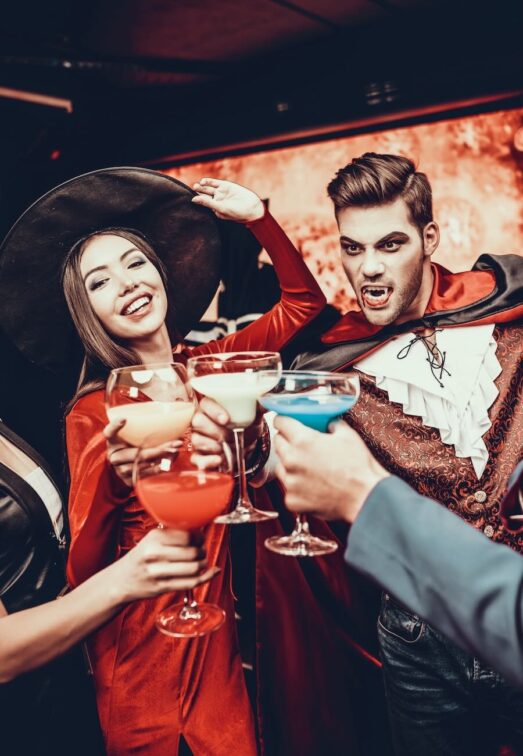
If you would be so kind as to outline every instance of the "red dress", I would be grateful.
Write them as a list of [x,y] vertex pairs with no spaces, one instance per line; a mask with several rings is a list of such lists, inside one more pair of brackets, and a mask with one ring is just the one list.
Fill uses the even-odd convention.
[[[218,632],[197,640],[170,639],[158,632],[154,623],[156,614],[173,601],[173,594],[132,603],[90,638],[89,649],[95,680],[99,713],[109,756],[124,756],[131,753],[153,756],[176,756],[181,733],[195,754],[208,756],[253,755],[257,753],[253,718],[245,687],[235,628],[233,598],[231,592],[226,527],[214,524],[208,527],[206,546],[210,565],[219,565],[223,570],[210,583],[195,590],[197,599],[218,603],[227,612],[227,622]],[[69,505],[71,536],[68,576],[72,585],[78,584],[128,551],[155,524],[115,474],[106,457],[106,445],[101,431],[107,422],[102,391],[97,391],[80,398],[66,418],[66,439],[71,482]],[[270,253],[282,288],[281,300],[272,310],[246,329],[220,341],[182,352],[186,356],[205,353],[246,350],[279,350],[322,310],[325,300],[317,284],[293,246],[270,214],[249,226]]]

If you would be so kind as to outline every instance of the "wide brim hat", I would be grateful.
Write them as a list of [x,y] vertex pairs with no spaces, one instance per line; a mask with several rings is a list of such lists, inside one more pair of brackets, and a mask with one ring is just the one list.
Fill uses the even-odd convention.
[[64,262],[74,244],[83,237],[98,230],[120,227],[137,232],[146,238],[165,265],[168,273],[169,296],[173,305],[176,330],[183,336],[195,326],[208,306],[219,284],[222,243],[219,223],[212,212],[191,202],[194,192],[179,181],[154,171],[133,167],[119,167],[99,170],[76,177],[51,190],[31,205],[14,224],[0,247],[0,327],[30,361],[56,372],[62,372],[79,352],[78,339],[66,305],[61,281]]

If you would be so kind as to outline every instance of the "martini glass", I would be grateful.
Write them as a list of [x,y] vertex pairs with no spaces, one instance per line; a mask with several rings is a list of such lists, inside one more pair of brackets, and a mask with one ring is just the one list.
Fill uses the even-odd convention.
[[[233,491],[233,474],[225,461],[222,468],[209,471],[198,468],[191,462],[192,450],[188,439],[168,444],[157,445],[154,433],[139,450],[133,466],[133,481],[137,497],[144,508],[159,523],[159,527],[166,527],[189,531],[196,530],[211,523],[216,516],[227,508]],[[219,606],[209,603],[197,603],[192,590],[187,590],[181,603],[171,605],[156,617],[156,626],[164,634],[173,637],[187,638],[200,637],[216,631],[223,624],[226,614]]]
[[[294,418],[310,428],[322,432],[327,432],[330,422],[342,416],[352,408],[359,396],[359,378],[355,372],[343,373],[285,371],[276,387],[259,399],[265,409],[273,411],[280,415]],[[274,536],[265,540],[265,546],[271,551],[288,556],[301,557],[314,557],[332,553],[337,550],[338,544],[333,540],[321,538],[310,534],[308,521],[304,515],[298,514],[293,532],[288,536]]]
[[159,444],[181,438],[188,428],[196,408],[196,400],[194,392],[188,382],[187,373],[183,366],[171,363],[159,363],[148,365],[136,365],[112,370],[107,381],[106,392],[106,411],[110,421],[123,419],[127,422],[118,433],[119,437],[131,446],[138,447],[142,445],[147,437],[150,444]]
[[188,375],[193,389],[204,396],[212,398],[224,407],[230,418],[229,426],[234,433],[236,458],[239,483],[239,494],[235,508],[230,512],[216,518],[215,522],[226,524],[254,523],[279,517],[276,512],[258,510],[252,505],[248,492],[245,469],[244,430],[255,420],[258,400],[261,395],[275,387],[281,375],[281,358],[277,352],[236,352],[206,355],[190,358],[187,364]]

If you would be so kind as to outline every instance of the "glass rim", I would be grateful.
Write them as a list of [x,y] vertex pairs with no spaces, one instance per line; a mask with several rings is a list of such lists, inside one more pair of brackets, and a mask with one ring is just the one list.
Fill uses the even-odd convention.
[[267,360],[276,358],[281,361],[281,356],[279,352],[271,351],[246,351],[235,352],[223,352],[211,353],[203,355],[197,355],[193,357],[189,357],[187,361],[187,366],[194,364],[198,364],[210,361],[218,361],[231,363],[236,362],[262,362]]
[[284,379],[293,378],[313,379],[315,378],[319,379],[340,380],[357,377],[359,378],[358,371],[354,369],[350,369],[349,371],[339,372],[326,371],[290,370],[283,370],[281,374],[280,380]]
[[[156,436],[154,431],[148,435],[136,449],[137,453],[132,463],[131,475],[134,487],[137,482],[145,477],[139,471],[140,464],[144,462],[153,461],[159,457],[172,455],[175,459],[179,457],[180,451],[185,450],[190,444],[190,440],[187,440],[183,437],[150,445],[150,441]],[[234,482],[234,476],[233,463],[234,457],[230,444],[224,441],[222,445],[224,452],[225,464],[220,465],[218,469],[214,468],[199,468],[198,465],[191,462],[190,472],[195,472],[207,475],[214,473],[219,473],[229,476]],[[158,455],[149,460],[144,457],[148,451],[158,451]],[[161,470],[151,474],[158,477],[163,474],[172,472],[172,470]],[[178,475],[185,470],[181,471],[177,467],[174,472]],[[168,448],[174,443],[177,448]]]
[[170,368],[168,367],[181,368],[187,373],[187,367],[182,363],[174,362],[159,361],[159,362],[144,364],[146,363],[140,363],[111,369],[110,375],[117,375],[129,371],[152,370]]

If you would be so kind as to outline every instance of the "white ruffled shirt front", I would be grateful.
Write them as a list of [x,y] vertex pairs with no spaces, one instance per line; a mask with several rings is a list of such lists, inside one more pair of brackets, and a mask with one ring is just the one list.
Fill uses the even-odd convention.
[[443,373],[440,384],[431,371],[425,345],[420,341],[413,343],[405,359],[398,359],[397,354],[409,345],[415,334],[407,333],[395,338],[370,355],[356,363],[353,367],[375,378],[377,386],[387,392],[390,401],[402,404],[404,414],[420,417],[424,425],[438,429],[443,443],[454,445],[456,457],[470,458],[477,477],[481,477],[488,461],[488,451],[482,438],[491,426],[488,411],[499,393],[494,382],[502,370],[496,355],[497,344],[493,335],[494,325],[447,328],[436,333],[437,346],[442,354],[446,353],[444,366],[448,373]]

